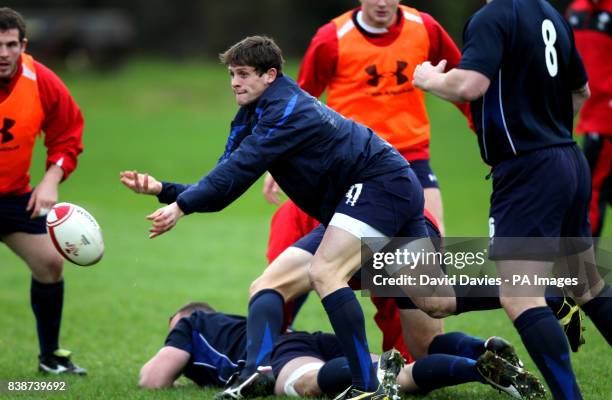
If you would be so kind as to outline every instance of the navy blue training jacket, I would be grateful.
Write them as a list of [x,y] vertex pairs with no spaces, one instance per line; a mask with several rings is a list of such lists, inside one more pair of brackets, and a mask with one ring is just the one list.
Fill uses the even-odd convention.
[[165,345],[180,349],[190,354],[190,359],[182,373],[187,377],[201,386],[212,385],[224,385],[234,373],[241,369],[246,358],[246,321],[244,317],[215,312],[208,313],[201,311],[195,311],[189,317],[185,317],[180,320],[166,338]]
[[193,186],[164,182],[162,191],[158,197],[161,202],[168,203],[175,201],[185,214],[196,212],[211,212],[221,210],[243,194],[265,171],[269,171],[282,189],[301,209],[324,224],[328,223],[340,201],[352,184],[359,183],[372,177],[409,167],[408,163],[392,146],[366,127],[343,117],[305,92],[290,78],[280,74],[255,103],[241,107],[233,120],[225,151],[214,169]]

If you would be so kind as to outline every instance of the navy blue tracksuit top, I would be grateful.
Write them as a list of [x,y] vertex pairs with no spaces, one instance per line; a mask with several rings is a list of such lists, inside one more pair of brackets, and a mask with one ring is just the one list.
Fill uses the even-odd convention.
[[409,167],[408,163],[392,146],[366,127],[343,117],[305,92],[292,79],[280,74],[256,102],[240,108],[231,124],[231,131],[223,154],[214,169],[196,184],[188,185],[163,182],[163,189],[159,196],[160,202],[169,203],[175,201],[184,213],[219,211],[241,196],[265,171],[269,171],[282,189],[301,209],[326,225],[333,215],[335,209],[351,185],[362,182],[372,177]]

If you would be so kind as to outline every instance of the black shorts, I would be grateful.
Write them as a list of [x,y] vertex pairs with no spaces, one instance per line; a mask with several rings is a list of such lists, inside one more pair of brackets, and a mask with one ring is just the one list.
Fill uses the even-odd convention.
[[[359,237],[376,237],[382,235],[389,237],[408,237],[421,238],[427,236],[423,214],[424,202],[423,190],[414,172],[409,167],[374,177],[352,185],[336,207],[334,215],[328,225],[337,226],[355,234]],[[379,234],[372,233],[370,228],[374,228]],[[362,224],[368,225],[365,233]]]
[[46,217],[43,216],[31,219],[31,211],[26,210],[27,205],[32,192],[21,195],[11,196],[0,196],[0,236],[18,232],[22,232],[32,234],[46,234]]
[[271,364],[274,376],[276,379],[285,365],[292,360],[298,357],[313,357],[319,359],[324,362],[340,357],[344,356],[341,349],[340,343],[336,336],[332,334],[319,332],[312,333],[300,332],[293,332],[281,336],[276,342],[271,354]]
[[492,170],[493,186],[489,223],[490,233],[490,258],[494,260],[541,260],[551,261],[560,256],[577,253],[585,250],[592,244],[591,231],[588,215],[591,183],[588,165],[580,149],[575,144],[541,149],[500,163]]
[[[296,247],[306,251],[313,255],[314,255],[322,239],[325,232],[325,227],[321,224],[290,246],[292,247]],[[432,239],[434,245],[437,249],[441,249],[441,236],[440,232],[435,224],[426,217],[424,220],[428,236]]]
[[423,189],[432,188],[439,188],[439,184],[436,176],[431,168],[430,163],[428,159],[418,160],[410,161],[410,165],[412,169],[417,177]]

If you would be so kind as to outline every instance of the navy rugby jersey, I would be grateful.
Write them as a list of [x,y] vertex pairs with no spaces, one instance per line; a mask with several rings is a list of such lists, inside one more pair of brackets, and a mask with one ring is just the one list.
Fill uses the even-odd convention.
[[238,371],[242,366],[246,357],[246,318],[214,312],[210,313],[196,311],[189,316],[181,319],[167,337],[165,344],[185,351],[190,354],[190,359],[182,374],[201,386],[210,385],[224,385],[233,373]]
[[215,168],[195,185],[183,185],[164,182],[162,193],[158,196],[161,202],[169,203],[175,200],[184,213],[219,211],[230,204],[248,189],[268,169],[285,193],[305,212],[325,224],[332,218],[335,209],[351,185],[375,176],[409,167],[407,161],[389,144],[375,134],[368,128],[343,117],[305,92],[291,79],[280,74],[255,103],[241,107],[231,124],[231,131],[223,154]]
[[471,103],[473,119],[477,131],[481,154],[485,162],[493,166],[501,161],[541,148],[574,143],[572,138],[573,118],[571,91],[579,89],[586,84],[587,80],[585,69],[575,46],[572,30],[561,15],[545,0],[494,0],[476,13],[468,22],[464,30],[464,45],[462,58],[458,68],[480,72],[491,80],[490,87],[483,97]]

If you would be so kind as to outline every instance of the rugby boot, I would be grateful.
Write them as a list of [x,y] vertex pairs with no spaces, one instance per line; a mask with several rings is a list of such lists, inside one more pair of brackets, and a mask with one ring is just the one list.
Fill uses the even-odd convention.
[[503,392],[517,399],[537,399],[544,398],[546,393],[543,386],[537,378],[522,368],[512,364],[505,359],[491,351],[487,351],[478,358],[476,365],[477,370],[486,382],[498,391]]
[[47,374],[69,374],[80,375],[82,376],[87,374],[86,370],[73,363],[70,359],[72,353],[70,351],[63,349],[58,349],[49,355],[39,355],[39,364],[38,368],[40,372]]
[[376,391],[372,392],[367,392],[356,389],[351,386],[337,396],[334,400],[391,400],[385,390],[382,383],[380,383]]
[[578,352],[581,346],[585,343],[584,332],[586,328],[583,323],[583,317],[578,306],[572,297],[564,296],[562,306],[557,310],[553,310],[568,340],[570,347],[573,352]]
[[492,336],[486,340],[484,346],[486,351],[490,351],[495,354],[507,361],[511,364],[519,368],[523,368],[524,364],[519,358],[513,346],[506,340],[500,337],[496,336]]
[[377,373],[378,379],[390,400],[398,400],[401,398],[399,394],[400,386],[397,381],[397,378],[402,368],[407,363],[400,352],[395,349],[392,349],[382,354],[378,362]]
[[227,386],[223,391],[216,394],[214,399],[246,399],[273,395],[275,382],[272,373],[272,368],[268,366],[260,366],[255,373],[245,379],[240,379],[238,373],[233,376],[228,382]]

